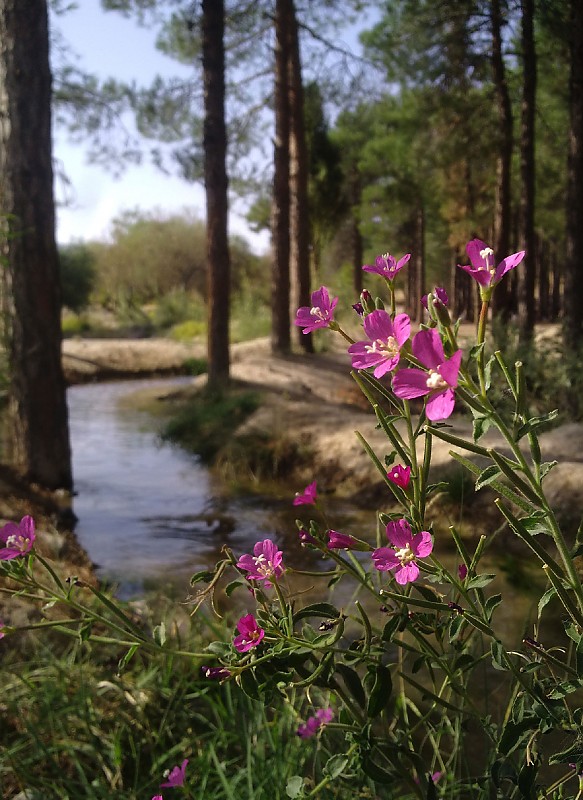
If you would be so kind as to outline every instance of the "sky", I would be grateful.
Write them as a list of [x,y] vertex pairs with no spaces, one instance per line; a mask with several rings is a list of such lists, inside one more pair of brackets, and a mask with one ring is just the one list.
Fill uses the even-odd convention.
[[[186,208],[196,211],[202,220],[206,216],[203,185],[190,183],[177,177],[168,176],[146,161],[140,166],[131,165],[117,178],[99,166],[88,163],[86,147],[81,143],[73,143],[65,130],[55,128],[54,133],[54,156],[58,170],[63,170],[69,183],[66,187],[57,177],[55,189],[57,202],[57,238],[60,244],[82,240],[107,240],[112,220],[124,210],[139,208],[145,211],[161,210],[164,215],[181,212]],[[191,71],[155,49],[155,33],[116,13],[102,11],[99,0],[79,0],[78,7],[52,20],[77,55],[78,66],[103,78],[114,76],[120,79],[136,80],[147,85],[155,75],[192,75]],[[229,224],[231,232],[244,236],[257,253],[265,252],[269,244],[268,235],[251,233],[242,217],[231,213]]]

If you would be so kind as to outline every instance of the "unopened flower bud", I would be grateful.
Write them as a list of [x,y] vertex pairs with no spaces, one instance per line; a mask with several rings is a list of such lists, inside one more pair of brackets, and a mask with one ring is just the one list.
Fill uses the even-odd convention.
[[372,313],[375,309],[375,304],[371,295],[368,290],[364,289],[360,296],[360,301],[362,305],[365,314]]

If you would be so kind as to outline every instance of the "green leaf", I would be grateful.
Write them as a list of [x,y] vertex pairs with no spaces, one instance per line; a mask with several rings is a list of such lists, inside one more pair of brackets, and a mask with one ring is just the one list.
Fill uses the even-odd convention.
[[[499,494],[504,497],[526,513],[530,514],[533,510],[531,505],[522,497],[501,482],[494,480],[488,484]],[[482,471],[478,466],[466,458],[454,451],[450,451],[451,457],[467,468],[470,472],[478,477]]]
[[492,354],[485,365],[484,370],[485,385],[487,392],[491,386],[491,380],[492,368],[496,361],[496,357]]
[[538,515],[530,515],[532,516],[520,518],[520,522],[525,529],[532,535],[538,535],[543,534],[551,536],[552,534],[544,518]]
[[341,616],[341,612],[334,606],[328,603],[323,602],[307,606],[294,614],[294,623],[302,619],[310,617],[323,617],[337,619]]
[[407,616],[402,614],[395,614],[388,620],[383,629],[381,636],[382,641],[386,642],[390,642],[397,631],[401,630],[401,625],[407,623]]
[[469,352],[469,358],[477,361],[484,348],[486,342],[482,342],[473,346],[472,346]]
[[492,617],[493,613],[495,609],[502,601],[502,594],[495,594],[488,598],[485,604],[485,610],[488,621],[490,621]]
[[509,670],[505,663],[503,647],[501,643],[497,640],[493,640],[491,644],[492,665],[496,670],[503,671]]
[[124,656],[119,660],[117,668],[117,673],[120,674],[125,669],[129,662],[132,658],[139,648],[139,644],[133,644],[128,650]]
[[336,663],[336,670],[341,676],[347,688],[356,701],[359,707],[364,708],[366,704],[366,696],[358,673],[352,668],[342,663]]
[[544,478],[550,471],[553,468],[559,463],[555,460],[550,462],[544,462],[540,464],[540,480],[542,481]]
[[293,800],[296,798],[300,797],[303,790],[304,782],[304,778],[300,776],[292,776],[288,781],[286,785],[286,792],[287,796]]
[[561,699],[583,687],[583,681],[565,681],[555,687],[552,691],[547,694],[550,699]]
[[337,754],[329,759],[324,767],[323,771],[333,779],[341,775],[348,765],[349,761],[348,757],[343,754]]
[[225,593],[229,598],[237,588],[242,587],[247,587],[249,583],[243,580],[238,579],[230,582],[225,588]]
[[227,643],[220,641],[216,641],[208,644],[206,650],[221,657],[225,657],[230,654],[231,650],[231,645]]
[[192,586],[200,582],[208,583],[212,581],[215,576],[214,571],[203,570],[196,573],[191,577],[190,581],[190,585]]
[[469,579],[466,585],[466,589],[479,589],[483,588],[487,586],[495,579],[496,575],[492,574],[485,573],[483,574],[476,575]]
[[525,717],[521,720],[517,722],[512,720],[508,721],[504,728],[502,735],[498,744],[498,751],[504,755],[509,755],[518,745],[531,731],[536,730],[539,726],[538,720],[532,717]]
[[537,774],[538,770],[538,765],[534,764],[526,764],[521,767],[518,779],[518,787],[521,793],[521,796],[527,800],[533,800],[534,796],[532,792]]
[[556,409],[542,416],[533,417],[526,422],[518,431],[516,437],[516,441],[518,441],[524,436],[530,432],[535,430],[555,420],[559,415],[558,409]]
[[569,747],[562,751],[555,753],[549,757],[549,764],[562,763],[570,763],[574,762],[577,766],[578,769],[583,762],[583,738],[577,737],[576,741]]
[[581,636],[578,641],[575,654],[576,660],[575,666],[578,677],[583,677],[583,636]]
[[153,638],[155,642],[161,646],[165,645],[166,639],[166,632],[165,623],[162,621],[159,625],[155,626],[153,630]]
[[363,760],[362,767],[363,772],[375,782],[383,784],[389,784],[394,782],[395,778],[395,773],[387,770],[381,767],[369,757]]
[[491,423],[490,419],[485,416],[476,416],[473,420],[473,440],[476,444],[486,433],[490,427]]
[[375,669],[374,683],[368,699],[367,710],[367,717],[374,718],[379,715],[386,706],[390,697],[392,690],[392,679],[390,669],[382,664],[378,664]]
[[475,485],[475,491],[479,491],[481,488],[490,484],[501,474],[500,469],[495,465],[491,465],[484,470],[477,479]]
[[237,676],[236,680],[245,694],[252,699],[259,700],[261,697],[258,683],[251,669],[245,670]]

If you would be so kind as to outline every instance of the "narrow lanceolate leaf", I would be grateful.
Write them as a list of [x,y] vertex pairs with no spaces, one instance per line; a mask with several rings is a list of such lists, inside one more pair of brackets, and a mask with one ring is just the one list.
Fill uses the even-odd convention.
[[[511,502],[527,514],[532,514],[534,507],[523,498],[504,484],[496,480],[492,480],[489,484],[496,492]],[[454,451],[450,451],[451,457],[467,468],[470,472],[478,477],[482,471],[478,466],[468,459]],[[485,451],[486,456],[489,454]]]
[[523,436],[532,431],[534,431],[558,418],[559,411],[556,409],[542,416],[534,417],[528,420],[518,431],[516,437],[516,441],[519,441]]
[[352,668],[342,663],[336,663],[336,670],[341,676],[346,687],[361,709],[366,705],[366,696],[358,673]]
[[368,699],[367,710],[367,717],[373,718],[379,715],[386,706],[390,698],[392,690],[392,679],[390,669],[380,663],[375,669],[374,683]]
[[295,623],[302,619],[312,617],[338,619],[342,615],[336,607],[329,603],[322,602],[309,605],[295,613],[293,619]]
[[475,491],[478,491],[485,486],[489,485],[499,477],[501,473],[499,467],[495,465],[491,465],[484,470],[479,476],[476,481],[475,486]]

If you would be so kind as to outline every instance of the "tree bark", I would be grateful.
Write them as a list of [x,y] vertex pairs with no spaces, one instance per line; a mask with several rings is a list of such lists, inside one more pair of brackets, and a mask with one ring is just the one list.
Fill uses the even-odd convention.
[[520,205],[520,248],[526,250],[526,257],[517,274],[518,286],[518,312],[520,341],[525,344],[531,341],[534,333],[535,317],[536,257],[537,250],[534,225],[535,203],[535,123],[536,101],[536,54],[534,36],[534,0],[521,0],[522,14],[523,86],[521,123],[521,175],[522,187]]
[[[310,305],[310,228],[308,186],[308,155],[305,126],[304,97],[297,18],[293,0],[289,0],[288,16],[289,20],[288,39],[288,96],[290,120],[290,292],[291,299],[290,314],[293,321],[297,307]],[[304,334],[300,328],[296,328],[298,340],[301,348],[308,353],[314,352],[313,339],[311,334]]]
[[[499,122],[498,129],[500,139],[497,160],[497,176],[494,221],[494,246],[495,254],[499,260],[509,254],[511,215],[511,168],[513,144],[513,115],[502,48],[502,17],[500,0],[491,0],[490,9],[490,17],[492,37],[492,50],[491,59]],[[497,288],[493,298],[493,312],[507,319],[510,314],[510,294],[507,282],[502,282]]]
[[227,139],[225,115],[224,0],[202,0],[202,51],[204,90],[204,165],[207,220],[208,345],[208,387],[217,387],[228,382],[230,369],[229,336],[230,302],[230,257],[228,243],[228,178],[226,168]]
[[275,77],[274,94],[275,116],[274,171],[272,218],[273,261],[272,274],[272,314],[271,349],[274,354],[285,355],[289,353],[291,347],[290,324],[290,279],[289,266],[290,244],[290,202],[289,151],[290,127],[288,93],[288,50],[289,0],[277,0],[275,16]]
[[567,222],[566,251],[564,263],[564,313],[563,336],[565,347],[572,355],[580,354],[583,337],[583,147],[583,4],[578,0],[571,0],[570,31],[570,80],[569,84],[570,104],[570,119],[567,188]]
[[51,75],[49,63],[49,39],[46,0],[0,0],[0,212],[3,216],[1,248],[5,263],[2,269],[3,332],[9,367],[8,457],[23,478],[51,489],[72,489],[72,473],[65,385],[61,362],[61,301],[58,256],[55,238],[51,124]]

